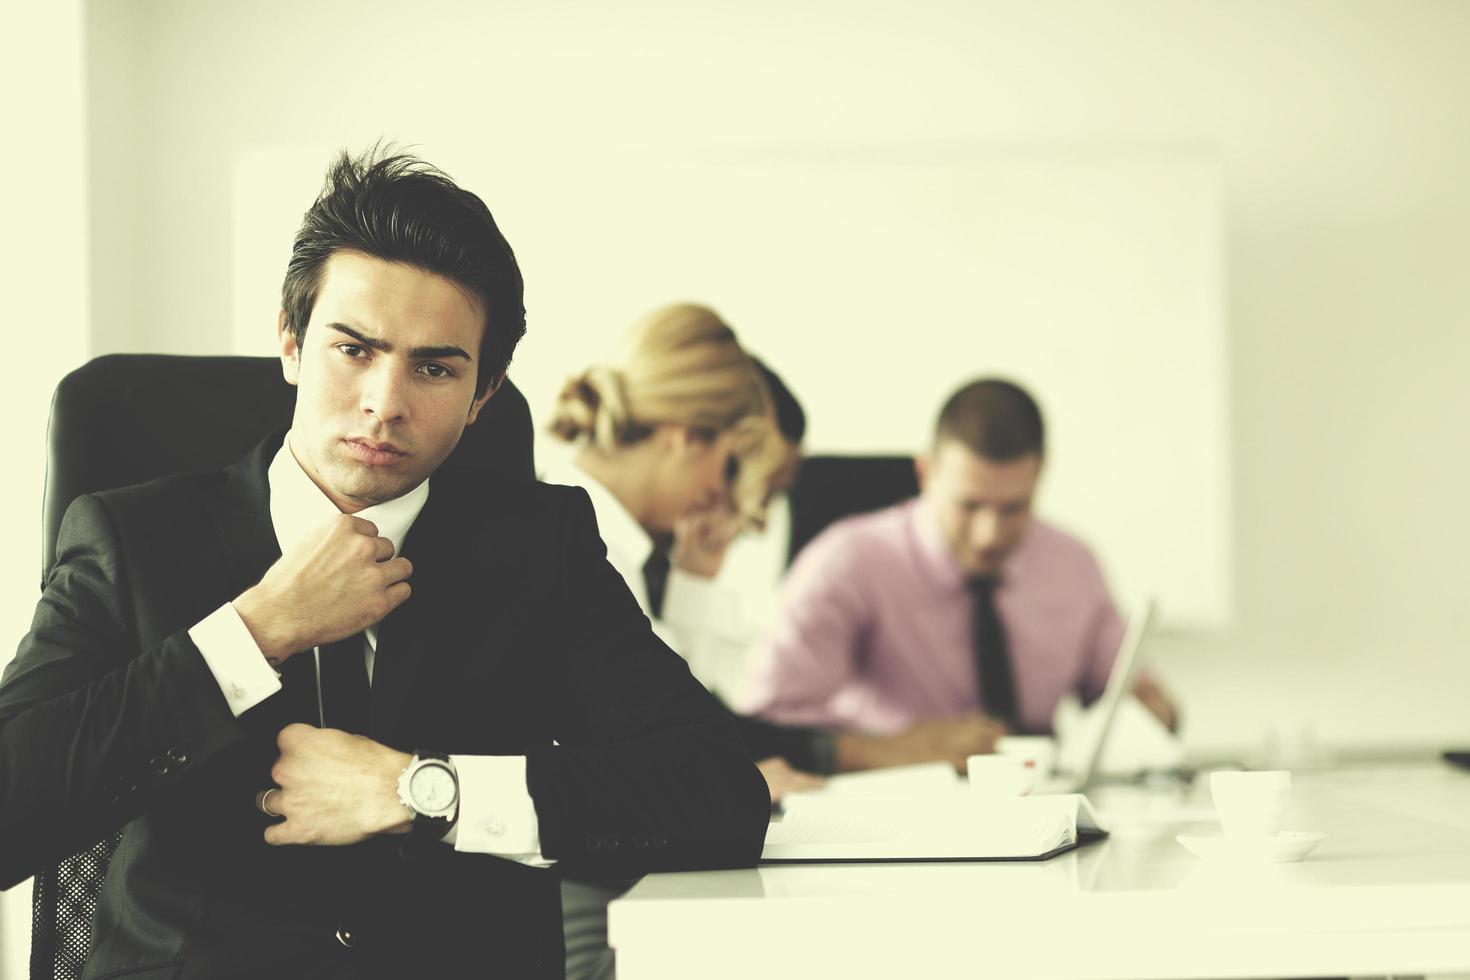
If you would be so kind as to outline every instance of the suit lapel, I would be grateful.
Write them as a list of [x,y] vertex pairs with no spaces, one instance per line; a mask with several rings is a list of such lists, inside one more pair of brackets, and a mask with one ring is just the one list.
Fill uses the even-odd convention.
[[413,563],[411,597],[381,622],[373,681],[373,737],[405,751],[426,747],[405,744],[415,728],[412,710],[433,711],[434,697],[414,698],[428,684],[440,688],[463,675],[462,657],[493,655],[493,647],[485,638],[496,636],[496,623],[504,617],[503,592],[496,585],[505,578],[510,560],[503,545],[510,538],[509,518],[477,483],[441,473],[431,479],[430,496],[404,543],[401,553]]
[[409,533],[400,552],[412,562],[411,596],[380,623],[372,688],[372,736],[378,741],[410,751],[417,747],[402,745],[404,708],[429,666],[424,661],[435,654],[437,634],[445,626],[444,614],[451,597],[445,594],[446,587],[454,584],[446,569],[452,537],[445,488],[439,479],[431,479],[429,497]]
[[268,468],[282,441],[283,433],[277,433],[260,444],[248,455],[227,469],[224,489],[219,498],[208,506],[209,516],[215,528],[233,595],[237,595],[256,583],[280,554],[269,510]]
[[[243,459],[228,468],[224,491],[208,508],[222,554],[230,596],[238,595],[254,585],[281,555],[270,513],[269,466],[282,445],[283,433],[277,433],[266,439]],[[284,693],[268,700],[247,715],[247,726],[273,733],[293,720],[314,724],[318,722],[315,669],[308,669],[310,656],[298,653],[283,669]]]

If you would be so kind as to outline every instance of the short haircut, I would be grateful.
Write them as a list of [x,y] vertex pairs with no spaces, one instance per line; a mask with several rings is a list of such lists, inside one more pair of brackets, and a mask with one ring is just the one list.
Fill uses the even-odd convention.
[[935,433],[935,447],[945,440],[956,441],[977,455],[992,461],[1006,462],[1031,454],[1044,455],[1044,424],[1039,406],[1029,393],[1015,383],[1000,378],[985,378],[965,384],[948,399],[941,410]]
[[306,213],[295,238],[282,289],[286,324],[300,345],[304,339],[326,261],[337,250],[355,250],[383,260],[405,263],[447,278],[472,292],[484,306],[486,317],[478,358],[477,395],[501,379],[526,328],[522,277],[513,253],[481,198],[455,184],[444,172],[413,156],[389,152],[379,144],[355,158],[344,151],[328,169],[322,191]]
[[759,358],[752,356],[752,360],[759,372],[771,397],[778,429],[784,439],[793,444],[800,444],[804,438],[807,424],[803,408],[783,380]]

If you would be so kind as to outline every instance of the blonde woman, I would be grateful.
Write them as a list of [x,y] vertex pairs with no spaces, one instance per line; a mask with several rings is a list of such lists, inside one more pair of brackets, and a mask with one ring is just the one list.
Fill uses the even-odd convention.
[[[761,526],[771,481],[786,462],[786,447],[776,430],[770,398],[754,362],[741,347],[733,330],[712,310],[695,304],[676,304],[657,309],[639,321],[605,360],[568,380],[557,401],[550,429],[569,446],[569,456],[548,468],[544,479],[583,487],[591,497],[609,558],[665,642],[688,661],[692,673],[719,697],[730,698],[739,684],[749,639],[742,630],[738,595],[714,582],[730,540],[743,528]],[[806,768],[832,769],[811,756],[810,731],[742,722],[760,730],[743,733],[775,797],[818,782],[794,772],[782,757]]]
[[[571,461],[548,474],[588,489],[609,546],[609,558],[670,643],[707,687],[726,696],[734,674],[707,642],[731,618],[733,597],[711,586],[729,539],[744,526],[759,526],[764,516],[765,484],[781,460],[768,396],[753,364],[730,329],[712,310],[689,303],[659,308],[639,322],[605,361],[568,380],[558,399],[550,430],[573,447]],[[668,558],[671,568],[646,574],[644,566]]]
[[[769,398],[755,367],[730,328],[711,310],[690,303],[658,308],[638,323],[609,357],[566,382],[556,404],[550,431],[569,445],[566,458],[547,467],[544,480],[583,487],[591,499],[609,559],[667,644],[687,660],[694,675],[712,690],[730,689],[741,665],[724,661],[745,650],[735,595],[714,583],[728,543],[745,526],[760,526],[770,481],[785,461],[785,448],[776,432]],[[568,978],[611,976],[611,956],[605,945],[605,904],[629,883],[564,880],[563,906]],[[774,801],[788,791],[819,784],[821,780],[791,767],[782,754],[805,761],[816,733],[740,719],[741,733],[767,780]]]

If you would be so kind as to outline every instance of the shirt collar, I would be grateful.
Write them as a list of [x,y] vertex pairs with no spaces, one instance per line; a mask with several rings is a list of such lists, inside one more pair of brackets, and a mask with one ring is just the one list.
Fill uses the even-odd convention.
[[547,482],[581,487],[586,491],[591,501],[600,533],[611,554],[621,556],[631,569],[639,569],[647,562],[654,549],[654,541],[623,504],[612,492],[571,459],[561,459],[547,466],[543,479]]
[[[268,469],[270,514],[278,545],[282,551],[287,550],[328,519],[341,512],[310,478],[300,464],[291,448],[291,435],[289,431]],[[411,491],[391,500],[368,507],[354,515],[370,521],[377,526],[379,535],[393,542],[396,556],[428,498],[430,481],[426,479]]]

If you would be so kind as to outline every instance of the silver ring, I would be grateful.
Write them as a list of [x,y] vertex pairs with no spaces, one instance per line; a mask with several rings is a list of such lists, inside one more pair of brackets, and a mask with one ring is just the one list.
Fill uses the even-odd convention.
[[284,815],[269,808],[268,803],[271,794],[280,792],[279,787],[271,787],[257,793],[255,802],[258,810],[263,814],[269,817],[278,818]]

